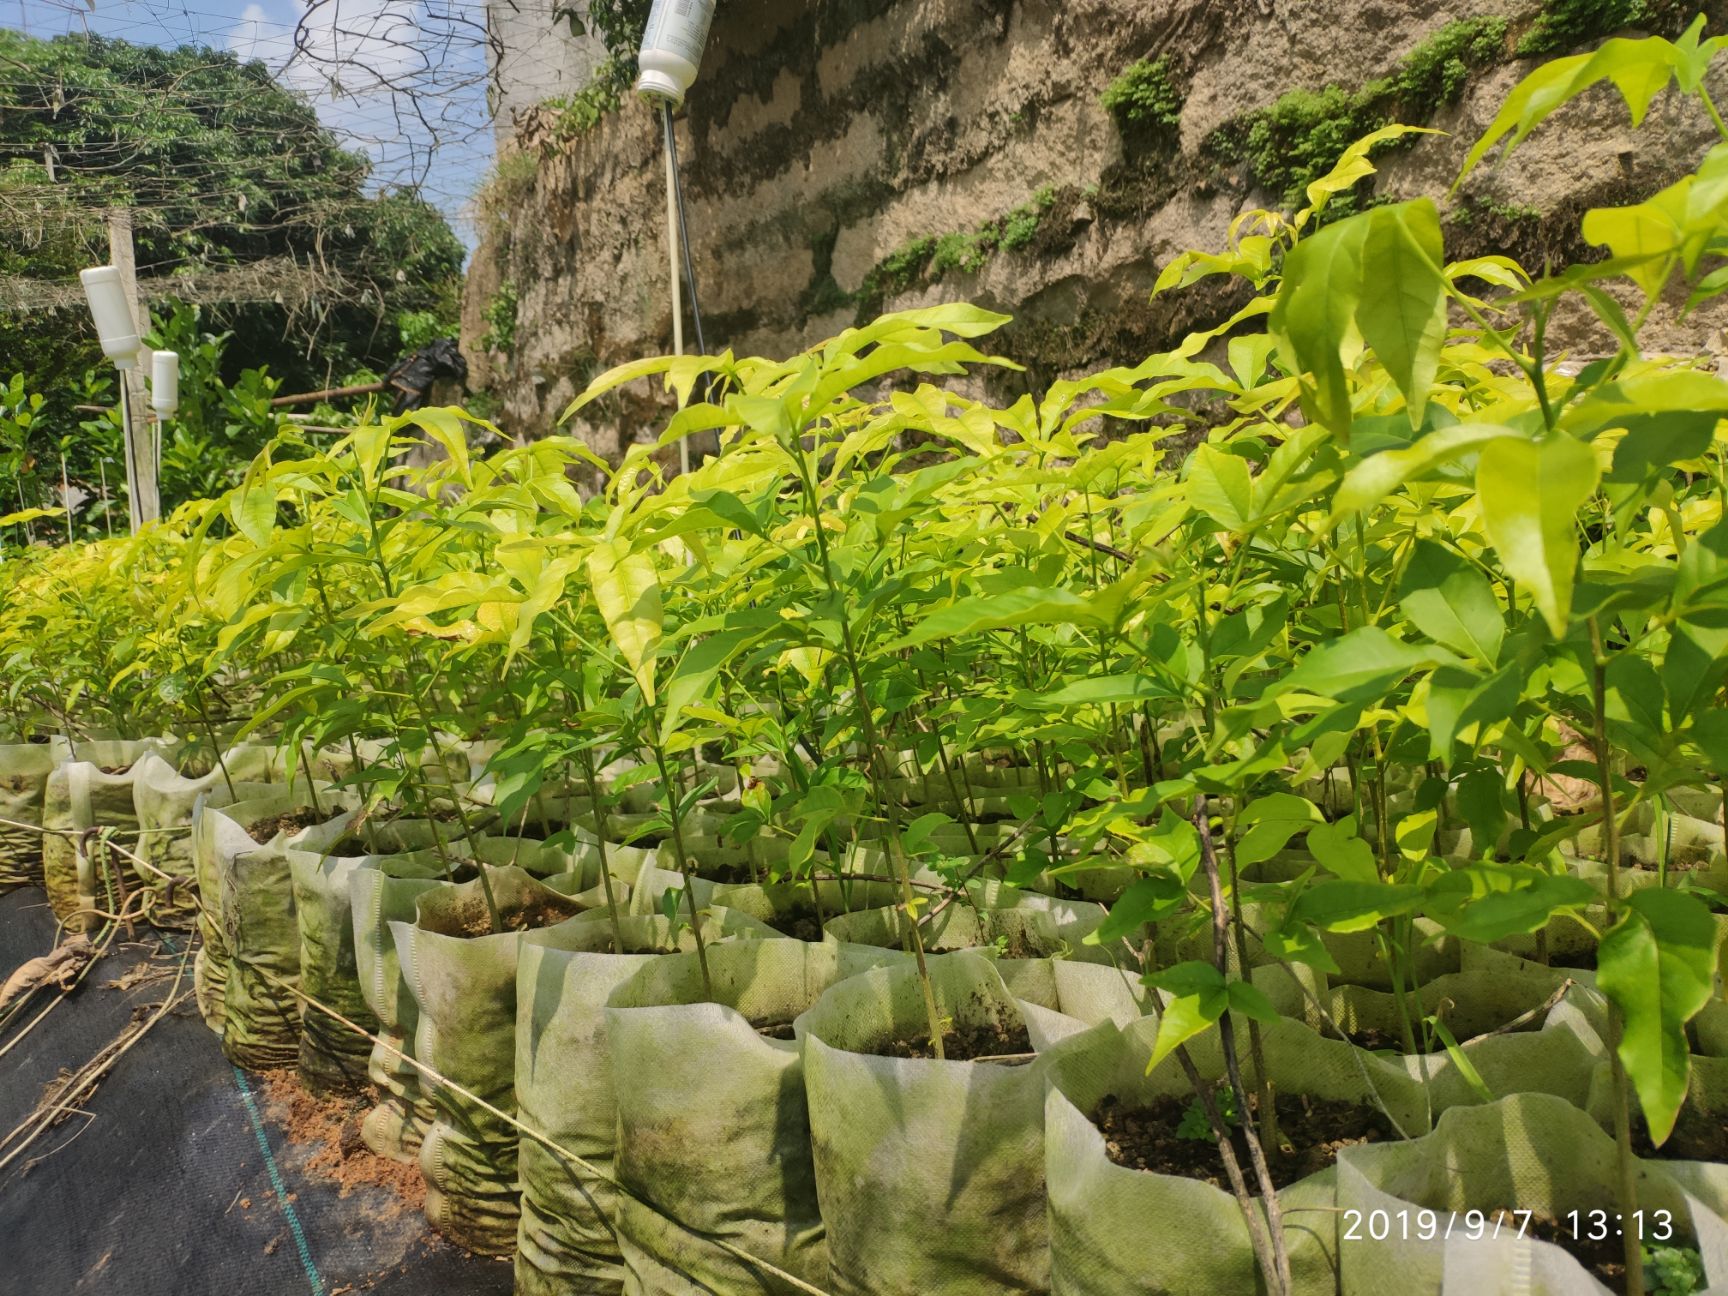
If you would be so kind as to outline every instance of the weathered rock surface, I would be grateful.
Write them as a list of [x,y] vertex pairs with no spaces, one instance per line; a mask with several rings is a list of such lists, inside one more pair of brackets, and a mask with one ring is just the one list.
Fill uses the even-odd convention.
[[[1136,360],[1191,328],[1222,319],[1223,296],[1203,286],[1148,302],[1159,267],[1187,247],[1219,247],[1238,211],[1277,203],[1242,166],[1221,161],[1207,143],[1219,126],[1296,88],[1354,87],[1384,74],[1449,20],[1499,14],[1512,20],[1512,40],[1540,7],[1536,0],[1373,0],[1356,6],[1297,0],[724,0],[699,80],[677,125],[707,348],[774,355],[802,348],[880,310],[965,298],[1016,316],[992,346],[1028,368],[991,378],[992,396],[1004,400],[1056,376]],[[541,158],[531,177],[511,185],[476,254],[464,304],[464,338],[477,385],[501,398],[505,427],[520,435],[543,435],[591,376],[617,363],[670,350],[664,175],[657,117],[633,100],[575,141],[542,151],[531,114],[517,142]],[[1673,98],[1659,99],[1642,131],[1632,130],[1620,99],[1607,89],[1565,109],[1501,166],[1487,165],[1456,195],[1447,194],[1462,157],[1531,60],[1514,60],[1473,77],[1460,102],[1433,115],[1442,131],[1384,159],[1381,192],[1400,197],[1427,193],[1444,202],[1453,256],[1506,250],[1533,264],[1585,254],[1575,230],[1585,207],[1637,200],[1688,169],[1716,137],[1707,119]],[[1022,247],[994,252],[979,267],[870,288],[882,262],[918,239],[976,229],[1042,195],[1037,230]],[[1132,61],[1167,55],[1188,89],[1172,145],[1148,153],[1099,102],[1100,91]],[[580,414],[573,427],[606,456],[654,433],[668,406],[651,383],[637,383]],[[1713,348],[1722,313],[1664,311],[1652,320],[1651,344],[1676,351]],[[482,350],[486,308],[506,280],[519,292],[515,345],[508,354]],[[1580,354],[1601,345],[1583,320],[1563,321],[1558,338]]]

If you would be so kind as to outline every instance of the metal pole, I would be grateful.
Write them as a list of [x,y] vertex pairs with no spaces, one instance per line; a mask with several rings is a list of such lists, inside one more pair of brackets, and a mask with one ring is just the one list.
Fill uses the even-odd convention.
[[[672,107],[668,102],[662,108],[665,137],[668,236],[668,248],[675,355],[683,355],[683,334],[678,189],[675,162]],[[680,472],[687,473],[690,469],[688,436],[679,439]]]

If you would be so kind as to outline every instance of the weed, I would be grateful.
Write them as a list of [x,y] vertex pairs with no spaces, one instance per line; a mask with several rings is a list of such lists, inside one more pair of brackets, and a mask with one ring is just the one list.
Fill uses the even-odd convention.
[[517,286],[513,281],[505,280],[487,303],[483,313],[488,327],[481,339],[482,348],[509,353],[515,347],[519,296]]
[[1109,84],[1100,96],[1100,104],[1125,125],[1146,126],[1172,130],[1178,125],[1186,94],[1174,78],[1169,59],[1162,56],[1154,60],[1140,60],[1130,65]]

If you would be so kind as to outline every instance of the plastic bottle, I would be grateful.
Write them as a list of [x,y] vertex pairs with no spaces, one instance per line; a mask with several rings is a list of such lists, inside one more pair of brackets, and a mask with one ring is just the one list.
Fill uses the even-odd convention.
[[84,269],[80,275],[104,354],[120,370],[135,368],[141,342],[117,267],[110,265]]
[[177,352],[164,350],[152,352],[151,405],[159,419],[166,419],[177,411],[179,400],[179,358]]
[[678,105],[695,80],[714,14],[716,0],[655,0],[643,35],[639,57],[639,75],[634,89],[639,93]]

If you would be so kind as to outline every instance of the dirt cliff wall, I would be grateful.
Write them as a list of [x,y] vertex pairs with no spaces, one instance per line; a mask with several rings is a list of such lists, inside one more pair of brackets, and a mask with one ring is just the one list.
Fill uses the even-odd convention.
[[[1310,0],[722,0],[701,76],[677,125],[708,349],[783,355],[885,309],[967,298],[1016,316],[993,347],[1028,366],[995,379],[1002,399],[1061,374],[1136,360],[1194,325],[1214,323],[1226,302],[1203,287],[1148,302],[1158,269],[1181,249],[1220,246],[1232,218],[1245,208],[1276,204],[1304,154],[1376,115],[1428,122],[1444,131],[1383,157],[1382,194],[1442,197],[1456,255],[1507,249],[1535,262],[1584,254],[1574,231],[1583,207],[1649,192],[1691,165],[1714,136],[1709,123],[1660,100],[1642,134],[1632,131],[1617,97],[1602,92],[1567,109],[1502,167],[1486,169],[1455,196],[1446,194],[1461,158],[1514,82],[1533,65],[1520,46],[1577,47],[1542,23],[1612,19],[1616,0],[1370,0],[1353,6]],[[547,123],[527,119],[498,180],[465,297],[464,332],[476,383],[499,398],[502,422],[519,435],[543,434],[594,372],[670,348],[662,156],[654,114],[634,100],[575,138],[553,145]],[[652,433],[662,413],[647,390],[593,409],[577,428],[604,454]],[[1159,60],[1150,113],[1107,109],[1100,96],[1132,63]],[[1716,319],[1664,322],[1659,340],[1676,348],[1713,345]],[[1650,26],[1674,30],[1681,14],[1657,0],[1636,5]]]

